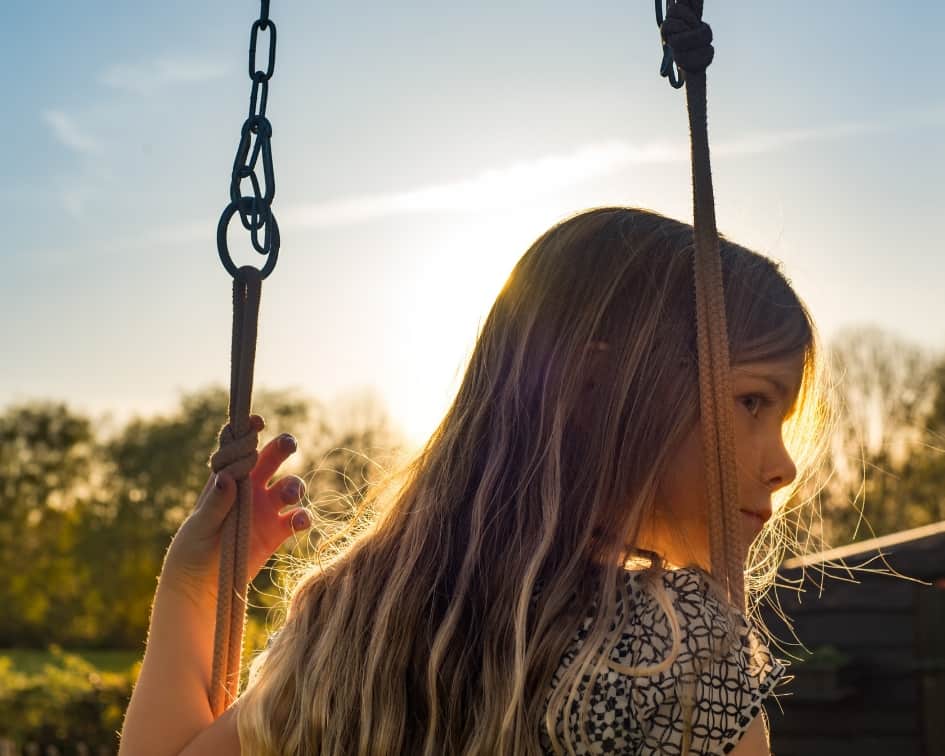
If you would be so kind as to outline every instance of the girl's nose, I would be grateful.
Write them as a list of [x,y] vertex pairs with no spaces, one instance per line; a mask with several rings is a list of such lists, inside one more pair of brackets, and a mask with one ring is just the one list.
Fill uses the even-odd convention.
[[797,473],[796,465],[784,445],[783,440],[779,439],[773,454],[765,477],[766,481],[772,492],[791,484],[795,480]]

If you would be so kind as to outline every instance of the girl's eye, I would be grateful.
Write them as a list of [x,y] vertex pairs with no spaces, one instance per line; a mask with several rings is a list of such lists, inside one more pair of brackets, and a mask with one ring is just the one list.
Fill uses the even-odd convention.
[[758,394],[751,394],[740,397],[740,400],[745,407],[752,416],[757,416],[761,409],[767,404],[767,400],[762,396]]

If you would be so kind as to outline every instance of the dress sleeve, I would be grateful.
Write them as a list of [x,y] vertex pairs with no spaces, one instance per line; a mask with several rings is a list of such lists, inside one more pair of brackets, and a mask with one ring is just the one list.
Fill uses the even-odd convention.
[[[729,609],[710,590],[707,577],[696,569],[684,569],[665,574],[662,584],[678,618],[680,642],[677,658],[667,670],[635,680],[632,709],[640,735],[639,755],[663,754],[722,755],[730,752],[762,709],[762,705],[785,675],[785,666],[769,652],[759,631],[739,612]],[[672,626],[661,604],[654,600],[645,603],[651,616],[649,640],[659,649],[654,658],[668,658],[672,649]],[[688,752],[683,746],[689,739]]]

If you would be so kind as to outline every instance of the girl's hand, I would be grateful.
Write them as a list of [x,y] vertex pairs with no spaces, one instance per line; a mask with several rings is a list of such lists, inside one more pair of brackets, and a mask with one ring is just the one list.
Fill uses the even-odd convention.
[[[166,555],[161,581],[171,583],[193,597],[205,600],[215,600],[218,584],[221,535],[224,519],[236,501],[236,482],[222,472],[217,479],[212,473],[198,499],[195,508],[176,533]],[[295,439],[287,433],[272,440],[259,451],[256,463],[249,475],[253,492],[251,536],[247,560],[247,581],[252,581],[278,547],[295,532],[307,530],[311,524],[309,514],[297,505],[305,494],[304,482],[296,476],[286,476],[268,485],[281,465],[297,448]],[[257,433],[265,426],[261,416],[253,415],[250,420]],[[292,507],[283,513],[282,507]]]

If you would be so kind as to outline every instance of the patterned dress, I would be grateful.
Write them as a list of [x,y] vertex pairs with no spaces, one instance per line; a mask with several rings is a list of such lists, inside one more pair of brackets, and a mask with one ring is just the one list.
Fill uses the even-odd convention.
[[[598,677],[591,690],[585,733],[580,735],[578,710],[590,680],[585,675],[568,718],[558,717],[555,735],[562,744],[568,729],[576,754],[613,754],[641,756],[679,756],[682,752],[684,720],[691,722],[690,756],[729,754],[762,709],[763,703],[786,673],[786,667],[770,653],[759,631],[740,613],[733,616],[712,593],[704,573],[691,567],[665,573],[662,581],[676,611],[681,631],[679,654],[667,670],[652,675],[634,676],[606,668]],[[639,572],[627,572],[628,592],[635,600],[610,658],[623,665],[636,667],[657,665],[669,656],[672,646],[672,629],[665,612],[651,592],[640,588]],[[549,697],[581,647],[591,622],[590,617],[577,632],[554,677]],[[545,753],[554,754],[547,730],[541,729],[540,740]],[[729,649],[717,660],[713,651],[723,647]],[[270,645],[278,634],[278,630],[269,637]]]
[[[729,612],[710,589],[706,574],[694,568],[684,568],[666,573],[662,582],[676,611],[681,632],[678,657],[668,669],[650,675],[636,676],[604,667],[591,690],[584,734],[580,734],[578,709],[590,681],[585,675],[567,717],[558,716],[556,727],[557,740],[563,744],[567,729],[576,754],[633,754],[641,756],[682,753],[684,720],[691,723],[690,755],[729,754],[762,709],[762,704],[786,673],[784,665],[771,654],[757,628],[740,613]],[[651,667],[669,657],[672,646],[672,629],[667,615],[650,590],[642,590],[639,572],[625,572],[625,578],[634,601],[610,659],[624,666]],[[579,630],[553,679],[552,692],[579,650],[590,625],[590,617]],[[547,730],[540,732],[544,752],[553,753]]]

